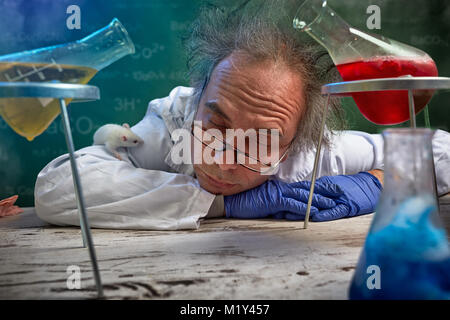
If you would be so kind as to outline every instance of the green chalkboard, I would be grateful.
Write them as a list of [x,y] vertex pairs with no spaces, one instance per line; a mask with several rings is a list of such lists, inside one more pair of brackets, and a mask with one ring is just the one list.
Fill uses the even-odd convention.
[[[91,145],[93,134],[98,127],[106,123],[136,123],[144,116],[149,100],[166,96],[174,86],[190,85],[186,75],[186,56],[179,38],[196,15],[202,0],[64,0],[0,0],[0,55],[69,42],[80,39],[106,25],[116,16],[128,31],[136,47],[136,53],[125,57],[98,73],[89,83],[100,88],[102,97],[100,101],[75,104],[68,106],[76,149]],[[329,0],[329,5],[351,24],[360,30],[378,33],[417,47],[429,53],[435,61],[442,76],[450,76],[450,6],[447,1],[427,0]],[[52,159],[67,152],[61,123],[59,116],[45,132],[30,142],[14,133],[0,117],[0,199],[19,193],[18,205],[31,206],[34,200],[33,195],[35,179],[39,171]],[[446,92],[435,96],[430,105],[431,127],[449,130],[450,120],[447,102],[450,97]],[[352,129],[379,133],[384,127],[375,126],[360,115],[353,101],[349,98],[343,101],[349,124]],[[381,10],[381,30],[368,30],[366,23],[369,16],[366,12],[368,5],[378,5]],[[66,21],[69,16],[66,9],[71,5],[77,5],[81,11],[80,29],[68,29]],[[241,1],[209,1],[217,5],[237,6]],[[423,125],[423,118],[421,114],[418,118],[418,125]]]

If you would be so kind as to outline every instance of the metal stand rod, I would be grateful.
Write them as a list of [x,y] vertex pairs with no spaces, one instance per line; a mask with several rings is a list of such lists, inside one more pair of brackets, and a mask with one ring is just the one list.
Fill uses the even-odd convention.
[[412,90],[408,90],[409,111],[410,115],[410,120],[411,128],[416,128],[416,123],[415,108],[413,96]]
[[[416,129],[416,123],[415,110],[414,101],[413,97],[412,90],[408,90],[408,101],[409,107],[410,121],[410,125],[412,129]],[[416,177],[417,175],[417,171],[418,169],[416,164],[414,161],[413,168],[413,176]],[[417,151],[415,146],[411,152],[413,153],[414,157],[415,159],[416,157],[416,153]]]
[[[409,109],[410,113],[411,126],[412,128],[416,128],[415,106],[413,97],[412,90],[408,90]],[[440,212],[439,201],[439,197],[437,187],[436,171],[435,170],[434,160],[433,149],[432,152],[431,157],[432,163],[433,185],[434,193],[436,196],[436,200],[438,208],[439,213]],[[428,104],[425,108],[425,116],[426,128],[430,128],[429,116],[428,111]],[[415,166],[414,167],[414,176],[416,171],[417,170]],[[415,149],[411,151],[413,152],[417,151]]]
[[426,105],[424,109],[424,115],[425,123],[425,127],[431,129],[431,127],[429,113],[428,105]]
[[67,110],[64,99],[59,99],[63,123],[66,142],[69,153],[75,192],[80,216],[80,225],[83,235],[84,244],[87,244],[89,251],[90,259],[92,264],[95,281],[97,289],[98,298],[103,298],[103,289],[99,272],[95,250],[92,239],[88,220],[85,209],[81,183],[76,164],[76,161],[74,153],[74,147]]
[[304,222],[304,229],[307,229],[308,224],[309,220],[312,201],[315,183],[318,164],[321,152],[321,148],[322,140],[324,134],[324,130],[326,121],[326,117],[330,98],[330,95],[328,95],[327,100],[323,114],[320,133],[315,157],[313,169],[310,190],[308,200],[307,209]]
[[433,178],[433,184],[434,194],[436,195],[436,199],[438,211],[439,213],[441,212],[440,209],[439,198],[437,184],[436,172],[435,168],[434,159],[433,150],[432,148],[431,157],[432,168]]
[[[442,212],[440,210],[439,198],[437,184],[436,172],[435,168],[434,159],[433,149],[431,155],[432,160],[431,163],[432,163],[433,183],[434,192],[436,196],[436,200],[438,208],[438,212]],[[431,127],[429,115],[428,105],[427,105],[424,110],[425,124],[426,128],[431,129]]]

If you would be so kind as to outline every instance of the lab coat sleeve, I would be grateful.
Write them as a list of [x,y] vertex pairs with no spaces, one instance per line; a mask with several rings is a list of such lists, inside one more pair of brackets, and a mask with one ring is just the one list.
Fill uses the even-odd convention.
[[[90,226],[98,228],[166,230],[189,229],[199,228],[199,219],[207,215],[215,199],[214,195],[201,188],[195,178],[190,175],[172,172],[164,161],[169,149],[170,137],[160,117],[151,113],[131,129],[144,139],[144,144],[139,147],[118,149],[124,161],[118,160],[101,145],[91,146],[78,150],[75,154],[83,191],[85,204]],[[65,154],[51,161],[38,175],[35,187],[35,207],[37,214],[41,219],[50,223],[63,226],[72,225],[79,226],[80,222],[68,154]]]
[[[151,170],[134,167],[129,161],[120,161],[110,155],[100,146],[92,146],[77,151],[77,164],[83,188],[85,204],[90,226],[100,228],[137,229],[170,230],[199,228],[199,218],[206,216],[215,196],[200,188],[196,179],[187,175],[156,170]],[[72,225],[79,226],[80,220],[77,207],[70,165],[67,155],[63,155],[50,162],[38,175],[35,188],[35,207],[37,214],[41,219],[50,223],[63,226]]]
[[337,175],[344,174],[348,175],[375,169],[384,169],[383,156],[383,140],[381,134],[370,134],[365,132],[348,130],[340,132],[332,139],[332,145],[324,150],[323,161],[323,175]]
[[[337,131],[334,135],[330,136],[331,146],[322,146],[322,150],[320,154],[317,171],[317,177],[339,175],[349,175],[364,171],[376,169],[383,169],[383,143],[381,135],[377,134],[370,134],[358,131]],[[313,166],[315,157],[315,150],[291,155],[281,164],[279,169],[274,178],[275,179],[287,182],[294,182],[312,179]]]
[[433,137],[432,143],[436,177],[437,191],[438,195],[441,196],[450,192],[450,133],[442,130],[436,130],[436,131]]
[[[324,150],[322,160],[320,164],[318,176],[330,175],[351,174],[355,174],[362,171],[367,171],[375,169],[384,169],[384,142],[381,134],[371,134],[359,131],[343,131],[335,137],[331,147]],[[443,195],[450,192],[450,133],[442,130],[436,130],[432,140],[432,148],[436,174],[437,192],[439,196]]]

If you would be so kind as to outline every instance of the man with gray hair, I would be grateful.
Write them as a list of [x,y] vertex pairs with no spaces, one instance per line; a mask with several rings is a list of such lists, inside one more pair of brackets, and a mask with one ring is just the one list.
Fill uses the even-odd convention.
[[[213,7],[204,8],[185,39],[192,88],[178,87],[172,90],[168,97],[151,101],[145,117],[131,129],[145,141],[139,147],[119,149],[122,162],[107,152],[103,146],[95,145],[81,149],[76,152],[89,220],[92,227],[170,230],[198,228],[200,219],[205,217],[268,218],[295,220],[305,219],[316,142],[319,136],[324,101],[320,94],[320,86],[333,79],[334,69],[329,58],[320,47],[299,39],[292,28],[284,28],[271,20],[269,5],[255,14],[241,8],[231,11]],[[382,140],[380,136],[354,131],[341,131],[343,117],[337,104],[332,104],[317,173],[318,177],[311,209],[311,220],[324,221],[373,212],[382,187],[383,169]],[[51,223],[59,225],[80,225],[69,163],[67,154],[54,159],[38,175],[35,190],[35,205],[38,216]],[[449,192],[448,156],[449,135],[441,130],[434,140],[436,166],[437,171],[444,172],[438,182],[439,194]],[[270,148],[269,157],[258,157]],[[257,139],[252,139],[248,132],[254,132]],[[203,161],[207,154],[212,161]]]

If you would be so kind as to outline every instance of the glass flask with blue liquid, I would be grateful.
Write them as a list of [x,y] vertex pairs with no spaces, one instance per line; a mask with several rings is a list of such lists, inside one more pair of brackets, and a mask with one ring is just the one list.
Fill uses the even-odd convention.
[[450,252],[447,234],[440,219],[436,193],[431,141],[434,131],[427,129],[398,128],[385,130],[383,134],[384,142],[384,187],[354,275],[349,290],[349,299],[450,299]]

